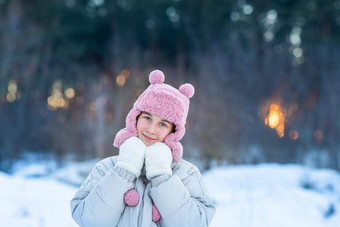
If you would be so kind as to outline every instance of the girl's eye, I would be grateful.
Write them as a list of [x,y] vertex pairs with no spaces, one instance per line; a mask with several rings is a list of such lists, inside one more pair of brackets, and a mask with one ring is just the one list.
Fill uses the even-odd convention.
[[167,125],[166,124],[162,122],[162,123],[159,124],[163,127],[167,127]]
[[143,117],[147,120],[151,120],[151,118],[147,116],[145,116]]

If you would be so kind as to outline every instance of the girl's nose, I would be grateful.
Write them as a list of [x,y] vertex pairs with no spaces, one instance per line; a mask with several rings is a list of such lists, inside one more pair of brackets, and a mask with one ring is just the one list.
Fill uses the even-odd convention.
[[152,123],[148,126],[148,128],[147,129],[150,134],[154,134],[155,133],[156,125]]

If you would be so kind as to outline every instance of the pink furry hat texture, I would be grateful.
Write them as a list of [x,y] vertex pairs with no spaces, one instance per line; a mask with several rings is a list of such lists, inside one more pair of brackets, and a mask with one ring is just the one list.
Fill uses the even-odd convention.
[[193,96],[195,91],[193,86],[187,83],[180,86],[178,90],[170,85],[164,83],[165,77],[162,71],[158,70],[155,70],[150,73],[149,78],[150,85],[139,97],[134,104],[132,109],[128,114],[126,120],[126,127],[120,130],[117,134],[114,141],[114,146],[119,148],[127,139],[133,136],[137,136],[136,119],[139,114],[144,111],[157,115],[175,124],[175,132],[168,135],[164,141],[167,146],[169,146],[172,151],[173,162],[175,163],[181,161],[183,154],[183,148],[179,140],[181,140],[185,133],[185,125],[188,113],[190,103],[189,99]]

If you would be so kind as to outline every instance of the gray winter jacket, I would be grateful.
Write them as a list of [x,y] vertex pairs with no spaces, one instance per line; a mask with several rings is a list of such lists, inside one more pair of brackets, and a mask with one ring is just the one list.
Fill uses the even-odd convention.
[[[186,161],[182,160],[172,166],[173,173],[171,177],[163,175],[148,181],[143,170],[137,181],[132,173],[122,168],[114,167],[117,160],[117,156],[113,156],[105,159],[97,163],[89,175],[75,195],[71,202],[71,207],[73,219],[81,226],[92,227],[112,227],[116,226],[139,227],[164,226],[179,227],[192,226],[196,227],[209,225],[215,213],[215,207],[209,198],[203,184],[201,175],[198,168]],[[126,205],[123,198],[126,191],[135,187],[135,184],[140,197],[140,201],[136,207],[131,207]],[[157,207],[162,217],[158,222],[152,222],[152,201]]]

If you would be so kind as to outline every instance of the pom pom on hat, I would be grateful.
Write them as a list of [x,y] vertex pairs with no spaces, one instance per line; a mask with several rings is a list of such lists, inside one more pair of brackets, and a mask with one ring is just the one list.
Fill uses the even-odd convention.
[[125,193],[124,196],[124,202],[129,206],[135,207],[139,202],[139,195],[137,191],[133,189],[131,189]]
[[183,94],[188,98],[190,98],[194,95],[195,91],[194,87],[190,84],[186,83],[186,84],[181,85],[179,89],[179,91]]
[[149,76],[149,80],[150,84],[162,84],[164,82],[165,78],[165,77],[162,71],[158,70],[155,70],[151,72]]

